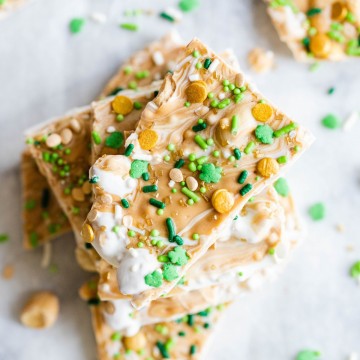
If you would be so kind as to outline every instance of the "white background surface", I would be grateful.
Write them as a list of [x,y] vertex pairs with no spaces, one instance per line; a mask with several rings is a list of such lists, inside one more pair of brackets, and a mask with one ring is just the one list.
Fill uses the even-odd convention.
[[[348,275],[349,266],[360,257],[359,225],[360,221],[360,122],[349,132],[326,130],[320,124],[321,117],[330,111],[344,118],[353,110],[360,107],[360,60],[336,64],[322,64],[317,72],[311,73],[306,65],[295,63],[286,47],[279,41],[260,0],[202,1],[201,9],[186,16],[176,27],[187,41],[195,35],[218,51],[233,47],[243,68],[247,70],[246,53],[255,46],[262,46],[276,53],[277,70],[265,75],[251,74],[261,91],[292,116],[311,128],[318,140],[311,149],[291,170],[288,177],[308,229],[308,239],[296,252],[293,260],[279,280],[233,306],[226,313],[215,334],[207,360],[292,360],[299,349],[308,347],[320,350],[326,360],[345,360],[352,351],[360,352],[360,288]],[[121,63],[133,52],[171,29],[173,25],[156,17],[123,18],[123,10],[144,7],[158,11],[175,2],[168,0],[137,1],[103,0],[37,0],[0,24],[0,231],[9,233],[12,240],[0,246],[0,267],[11,262],[15,267],[15,278],[11,281],[0,280],[0,360],[93,360],[96,356],[87,306],[77,296],[77,289],[86,275],[79,270],[74,262],[72,236],[54,242],[52,262],[59,266],[59,273],[54,275],[40,267],[41,249],[27,254],[21,248],[19,158],[23,143],[22,133],[28,127],[55,115],[60,115],[72,107],[89,103]],[[52,289],[61,296],[61,312],[59,320],[51,330],[35,331],[23,328],[18,321],[19,310],[28,293],[39,289]],[[94,10],[109,14],[109,21],[103,26],[89,21],[81,34],[73,36],[68,33],[68,21],[75,16],[88,17]],[[314,223],[307,216],[307,207],[316,201],[324,201],[329,212],[323,222]],[[132,33],[119,29],[116,25],[122,21],[139,22],[140,31]],[[335,230],[336,224],[344,224],[346,232],[340,233]],[[331,85],[337,89],[330,97],[326,92]],[[351,252],[346,249],[349,244],[355,249]]]

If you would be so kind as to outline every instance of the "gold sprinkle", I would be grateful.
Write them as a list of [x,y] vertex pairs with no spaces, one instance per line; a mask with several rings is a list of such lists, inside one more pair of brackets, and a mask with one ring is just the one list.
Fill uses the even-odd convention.
[[81,235],[84,241],[88,243],[91,243],[94,239],[94,232],[92,227],[88,224],[84,224],[81,231]]
[[279,165],[277,161],[275,159],[271,158],[262,158],[257,164],[257,172],[262,176],[266,178],[268,178],[278,173],[279,169]]
[[112,102],[112,108],[116,114],[126,115],[128,114],[132,111],[133,107],[133,104],[131,99],[125,96],[119,95],[120,96],[116,96],[114,100]]

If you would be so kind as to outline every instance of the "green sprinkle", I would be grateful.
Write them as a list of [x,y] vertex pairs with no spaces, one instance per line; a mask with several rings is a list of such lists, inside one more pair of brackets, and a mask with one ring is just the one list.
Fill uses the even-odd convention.
[[105,145],[109,147],[114,149],[118,149],[122,147],[124,142],[124,137],[123,133],[116,131],[114,132],[113,132],[107,137],[105,141]]
[[166,218],[166,220],[165,221],[168,232],[168,239],[170,242],[174,242],[174,238],[176,234],[175,224],[171,218]]
[[191,345],[190,348],[189,353],[190,355],[194,355],[196,353],[197,349],[196,345]]
[[180,0],[180,1],[178,5],[180,9],[184,12],[190,12],[197,9],[200,5],[200,0]]
[[129,144],[126,148],[124,154],[125,156],[129,157],[131,154],[134,148],[134,145],[133,144]]
[[196,164],[194,162],[190,162],[188,166],[189,170],[193,172],[195,172],[197,169]]
[[96,145],[100,145],[102,141],[99,133],[95,131],[93,131],[92,134],[92,138],[94,142]]
[[277,138],[283,136],[296,129],[299,126],[295,123],[291,123],[275,131],[273,135]]
[[167,255],[159,255],[161,256],[157,256],[159,257],[157,258],[159,262],[164,263],[169,262],[169,259]]
[[350,276],[353,278],[360,278],[360,261],[355,262],[351,267],[350,270]]
[[128,236],[131,237],[135,237],[136,236],[136,232],[133,230],[129,230],[127,233]]
[[187,101],[187,102],[184,103],[185,108],[186,107],[190,107],[191,105],[191,103]]
[[196,69],[198,69],[198,70],[202,68],[202,64],[200,62],[195,65]]
[[164,325],[160,324],[157,324],[155,327],[155,331],[156,331],[161,334],[163,335],[167,335],[169,331],[168,327]]
[[217,183],[219,182],[221,178],[222,168],[218,167],[211,163],[206,163],[202,165],[201,174],[200,172],[199,178],[207,183]]
[[324,218],[326,214],[326,209],[324,204],[322,203],[316,203],[310,207],[309,210],[309,214],[312,219],[312,220],[317,221],[324,219]]
[[230,162],[234,162],[236,160],[235,156],[231,155],[231,157],[230,155],[228,159]]
[[0,234],[0,243],[4,243],[8,241],[9,239],[9,235],[4,233]]
[[136,179],[141,177],[143,173],[146,173],[147,171],[148,166],[148,162],[143,160],[134,160],[131,164],[130,175],[132,178],[136,178]]
[[311,71],[309,72],[313,72],[317,71],[320,67],[320,63],[318,62],[314,62],[316,63],[311,64],[309,70]]
[[168,263],[165,263],[163,266],[163,276],[166,281],[172,281],[178,278],[180,278],[179,277],[176,266],[172,264]]
[[192,236],[192,239],[195,240],[199,240],[200,237],[198,233],[194,233]]
[[235,95],[234,100],[236,104],[240,102],[245,96],[245,94],[244,93],[240,93],[240,94]]
[[268,251],[269,256],[270,255],[274,255],[275,253],[275,249],[274,248],[270,248]]
[[164,209],[166,205],[162,202],[154,198],[150,198],[149,201],[150,204],[158,208],[159,209]]
[[120,332],[116,332],[112,334],[111,339],[113,341],[120,341],[122,337],[121,333]]
[[241,158],[241,153],[240,149],[236,148],[234,150],[234,155],[236,160],[240,160]]
[[174,166],[174,167],[179,169],[180,168],[185,164],[185,160],[181,159],[180,159],[178,160],[177,160]]
[[164,344],[159,341],[158,342],[157,340],[156,345],[162,357],[166,359],[170,359],[170,355],[166,348]]
[[165,155],[164,157],[164,161],[169,162],[171,159],[170,155]]
[[214,145],[214,140],[211,138],[210,138],[206,140],[207,145],[211,146]]
[[130,81],[128,84],[128,88],[134,90],[136,90],[138,86],[136,81]]
[[346,20],[351,23],[355,23],[356,21],[356,17],[352,12],[348,11],[346,16]]
[[248,171],[246,170],[245,170],[241,172],[238,178],[238,183],[240,184],[244,184],[245,181],[248,175]]
[[205,123],[198,123],[198,124],[192,127],[192,129],[194,132],[198,132],[203,130],[207,128],[207,124]]
[[121,203],[124,208],[129,208],[130,206],[130,205],[127,199],[121,199]]
[[209,99],[213,99],[215,95],[214,94],[213,92],[209,92],[207,96]]
[[310,9],[306,12],[306,13],[308,17],[311,17],[318,14],[322,12],[322,9],[320,8],[312,8]]
[[25,209],[28,210],[33,210],[36,206],[36,201],[34,199],[30,199],[26,201],[24,207],[25,205]]
[[73,206],[71,210],[74,215],[78,215],[80,212],[80,208],[78,207]]
[[212,153],[214,157],[218,158],[220,156],[220,152],[218,150],[214,150],[216,151],[212,151],[214,152]]
[[140,242],[137,243],[137,247],[139,248],[143,248],[144,247],[144,243],[140,241]]
[[144,181],[148,181],[150,177],[149,173],[147,172],[145,172],[141,175]]
[[200,187],[199,191],[203,194],[206,193],[206,188],[204,187]]
[[333,87],[332,87],[328,89],[327,93],[330,95],[331,95],[335,92],[335,88]]
[[255,135],[258,141],[259,141],[264,144],[272,144],[274,140],[273,141],[273,136],[274,132],[272,128],[269,125],[265,124],[263,125],[258,125],[255,130]]
[[30,244],[32,248],[36,248],[39,244],[39,238],[38,234],[34,231],[29,234],[29,238]]
[[209,58],[206,58],[204,62],[204,68],[207,69],[209,68],[212,62],[213,61]]
[[209,147],[208,146],[205,140],[199,135],[195,135],[194,139],[197,144],[204,150],[205,150]]
[[174,151],[175,149],[175,145],[173,144],[169,144],[167,147],[168,150],[170,151]]
[[296,357],[296,360],[315,360],[319,358],[321,354],[319,351],[309,350],[303,350],[299,352]]
[[287,197],[290,191],[289,185],[288,184],[285,178],[279,178],[279,179],[275,181],[274,186],[275,189],[279,195],[283,197]]
[[200,165],[203,165],[208,159],[208,157],[206,156],[202,156],[197,159],[197,163]]
[[181,246],[181,244],[182,246],[184,242],[183,240],[179,235],[175,235],[173,238],[173,242],[174,242]]
[[143,192],[146,193],[154,192],[158,191],[158,186],[156,185],[146,185],[148,186],[144,186],[142,189]]
[[181,266],[185,265],[188,261],[188,258],[185,249],[179,246],[176,246],[173,251],[169,251],[168,256],[171,263],[176,265]]
[[134,108],[137,110],[138,110],[142,109],[143,105],[138,101],[135,101],[133,104]]
[[124,119],[124,115],[120,114],[119,113],[116,117],[116,121],[118,122],[122,122]]
[[196,195],[193,191],[190,190],[185,186],[181,188],[181,192],[186,195],[189,199],[191,199],[196,203],[200,201],[200,197]]
[[287,163],[288,158],[286,157],[288,156],[281,156],[277,158],[277,162],[280,164],[284,164]]
[[185,335],[187,334],[183,331],[180,331],[178,334],[178,336],[183,337],[187,336]]
[[245,196],[248,192],[252,190],[252,186],[251,184],[247,184],[245,185],[241,188],[239,192],[241,196]]
[[155,270],[155,271],[145,276],[145,283],[149,286],[157,288],[161,286],[163,282],[163,280],[162,282],[163,276],[161,272],[157,270]]
[[94,184],[98,183],[99,181],[99,177],[96,175],[92,176],[89,180],[89,183]]
[[256,144],[255,143],[254,141],[250,141],[246,146],[244,150],[244,153],[247,155],[251,153],[254,149]]
[[133,23],[123,23],[119,25],[120,27],[120,28],[130,31],[137,31],[138,29],[138,25]]
[[231,131],[232,135],[237,135],[239,128],[239,117],[237,115],[233,115],[235,116],[232,116],[231,123]]
[[76,34],[81,32],[85,24],[85,19],[81,18],[74,18],[70,21],[69,26],[70,31],[72,34]]
[[155,212],[158,213],[156,214],[160,216],[164,214],[164,210],[163,209],[159,209]]
[[329,114],[323,118],[322,121],[322,125],[327,128],[330,129],[336,129],[340,127],[341,125],[341,120],[336,116],[332,114]]
[[200,54],[198,50],[194,50],[192,54],[193,57],[197,58],[201,55]]

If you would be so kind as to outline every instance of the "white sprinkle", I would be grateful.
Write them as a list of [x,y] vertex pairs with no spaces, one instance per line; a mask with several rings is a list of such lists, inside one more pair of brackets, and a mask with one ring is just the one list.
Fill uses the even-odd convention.
[[356,123],[359,119],[359,112],[355,111],[354,110],[344,122],[343,125],[343,130],[346,131],[350,131],[352,128]]
[[121,220],[123,215],[123,211],[120,205],[116,204],[115,207],[115,219],[117,220]]
[[128,229],[136,232],[142,235],[145,235],[145,230],[140,229],[134,226],[130,226],[127,228],[130,228]]
[[137,272],[139,269],[140,265],[139,264],[135,264],[130,268],[131,272]]
[[215,59],[211,64],[208,69],[209,72],[212,73],[215,71],[220,63],[221,62],[217,59]]
[[165,10],[165,13],[172,17],[177,22],[181,21],[183,17],[182,13],[178,10],[172,7],[170,7]]
[[219,100],[223,100],[224,99],[226,95],[225,92],[221,92],[218,94],[218,98]]
[[195,73],[188,76],[190,82],[191,80],[191,82],[200,80],[200,75],[197,73]]
[[163,54],[159,51],[155,51],[152,56],[152,58],[154,62],[157,66],[163,65],[165,61],[164,58]]
[[93,12],[90,16],[91,20],[92,20],[98,23],[102,24],[106,22],[107,20],[107,16],[105,14],[98,12]]
[[132,226],[133,221],[133,217],[130,215],[125,215],[123,218],[123,225],[128,228],[131,226]]
[[296,130],[292,130],[289,134],[289,136],[291,139],[296,137]]
[[46,268],[50,265],[51,257],[51,252],[52,248],[51,247],[51,243],[45,243],[43,246],[43,254],[41,262],[41,266],[42,268]]
[[109,126],[106,131],[108,132],[106,133],[112,133],[116,131],[114,130],[116,130],[114,126]]
[[168,184],[169,187],[172,188],[174,187],[175,183],[175,181],[171,180],[170,180]]
[[152,101],[148,103],[147,106],[147,107],[150,111],[155,112],[158,108],[158,106]]
[[188,56],[175,66],[174,70],[176,71],[180,69],[187,63],[192,61],[194,56],[190,55]]

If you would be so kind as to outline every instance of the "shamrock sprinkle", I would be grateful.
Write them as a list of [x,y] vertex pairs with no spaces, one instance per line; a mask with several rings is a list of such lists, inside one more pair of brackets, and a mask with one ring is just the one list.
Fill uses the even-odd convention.
[[274,131],[273,130],[269,125],[265,124],[263,125],[259,125],[256,127],[255,134],[256,137],[261,143],[266,144],[272,144],[274,140],[273,139],[273,135]]
[[177,279],[179,276],[177,272],[176,266],[172,264],[168,263],[165,263],[163,267],[163,276],[166,281],[171,281]]
[[287,197],[290,191],[289,185],[288,184],[285,178],[280,178],[274,183],[274,187],[278,194],[284,197]]
[[206,163],[202,165],[200,176],[199,174],[200,179],[207,183],[217,183],[220,181],[221,177],[222,168],[220,167],[216,167],[214,164],[210,163]]
[[168,253],[169,260],[172,262],[170,263],[181,266],[185,265],[188,261],[188,258],[186,254],[186,250],[183,248],[179,246],[178,246],[173,249],[175,250],[173,250]]
[[163,280],[162,282],[163,277],[162,273],[158,270],[156,270],[151,273],[145,276],[145,283],[149,286],[154,287],[156,288],[161,286],[163,282]]
[[122,133],[117,131],[115,131],[108,136],[105,141],[105,145],[111,148],[117,149],[121,148],[124,142],[124,137]]
[[315,360],[321,357],[319,356],[321,355],[319,351],[309,350],[303,350],[299,352],[296,357],[296,360]]
[[131,177],[136,179],[141,177],[143,173],[147,173],[148,163],[147,161],[139,160],[134,160],[131,165],[130,174]]

